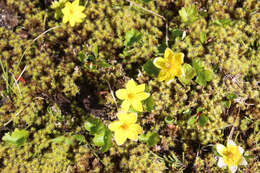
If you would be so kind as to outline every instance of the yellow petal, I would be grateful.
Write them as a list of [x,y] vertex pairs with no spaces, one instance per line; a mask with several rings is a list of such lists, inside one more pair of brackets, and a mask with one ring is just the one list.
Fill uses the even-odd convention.
[[80,12],[84,11],[85,7],[83,6],[77,6],[76,11]]
[[174,76],[175,76],[179,77],[183,75],[183,68],[182,70],[181,66],[177,66],[174,72]]
[[160,70],[158,77],[158,80],[161,81],[165,80],[167,77],[167,72],[164,70]]
[[117,131],[122,124],[122,123],[119,122],[121,121],[115,121],[111,123],[108,125],[108,128],[112,131]]
[[79,0],[75,0],[72,4],[74,6],[78,6],[79,4]]
[[122,122],[128,124],[134,124],[137,120],[137,115],[138,114],[134,113],[120,112],[116,114],[118,115],[117,116],[121,123]]
[[139,112],[142,112],[143,110],[142,104],[141,101],[137,101],[136,99],[136,101],[132,103],[132,105],[134,109],[135,110]]
[[62,21],[63,23],[67,23],[69,21],[69,17],[66,15],[64,15]]
[[163,58],[159,57],[154,59],[153,63],[157,68],[161,69],[165,68],[165,60]]
[[130,106],[130,105],[129,101],[125,100],[122,102],[121,108],[125,111],[128,111]]
[[136,84],[134,80],[132,79],[128,81],[126,85],[126,89],[129,90],[133,90],[135,88]]
[[136,99],[140,101],[147,99],[150,95],[151,94],[143,92],[141,93],[137,93],[136,95]]
[[172,60],[172,58],[174,54],[170,48],[166,48],[164,55],[164,57],[165,61],[169,61],[171,58]]
[[216,148],[217,152],[221,155],[223,155],[223,153],[226,149],[226,147],[224,145],[220,144],[216,144]]
[[127,139],[127,135],[124,131],[120,130],[118,131],[116,131],[115,134],[115,140],[118,145],[122,145],[126,140]]
[[75,22],[76,24],[75,20],[71,20],[73,19],[69,20],[69,22],[72,27],[75,26]]
[[134,90],[135,90],[135,93],[143,92],[145,89],[145,84],[139,84],[141,85],[137,85]]
[[115,92],[117,93],[115,93],[118,98],[122,100],[125,100],[127,95],[127,90],[125,89],[120,89]]
[[184,54],[182,53],[175,53],[174,56],[175,57],[171,60],[175,62],[173,62],[171,63],[178,64],[182,64],[184,59]]
[[141,134],[143,132],[141,127],[139,126],[141,125],[136,124],[132,124],[129,128],[128,136],[127,137],[132,140],[137,141],[138,139],[138,134]]

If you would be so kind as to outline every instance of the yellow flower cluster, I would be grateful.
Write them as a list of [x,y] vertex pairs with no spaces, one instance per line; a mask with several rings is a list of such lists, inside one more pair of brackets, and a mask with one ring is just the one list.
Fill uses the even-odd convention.
[[128,112],[131,105],[133,109],[139,112],[143,111],[142,101],[146,99],[150,96],[150,94],[145,92],[145,84],[137,85],[134,80],[129,80],[126,85],[126,89],[120,89],[116,91],[116,95],[119,99],[123,100],[121,107],[121,109],[124,111],[119,113],[118,112],[117,116],[119,120],[117,120],[111,123],[108,127],[110,130],[115,132],[115,140],[118,145],[121,145],[128,139],[126,138],[136,141],[138,140],[138,135],[142,133],[143,133],[142,129],[140,125],[136,124],[137,118],[137,113],[129,112]]

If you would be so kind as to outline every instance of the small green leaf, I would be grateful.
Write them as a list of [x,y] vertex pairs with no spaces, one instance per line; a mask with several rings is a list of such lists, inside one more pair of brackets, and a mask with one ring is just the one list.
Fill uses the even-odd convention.
[[229,108],[231,105],[231,100],[226,100],[228,101],[222,101],[221,103],[225,108]]
[[89,134],[93,134],[92,135],[99,132],[103,127],[104,126],[100,121],[100,120],[92,118],[91,116],[90,118],[88,118],[84,125],[85,129],[91,133]]
[[152,96],[148,97],[144,102],[144,107],[146,111],[151,112],[154,108],[154,104],[155,106],[153,98],[152,97]]
[[84,51],[80,51],[78,55],[78,58],[80,62],[84,64],[86,61],[86,55],[82,52]]
[[147,143],[149,146],[153,146],[157,144],[160,140],[160,138],[158,134],[159,133],[154,132],[150,132],[148,135],[149,137]]
[[227,99],[233,101],[236,97],[236,95],[232,93],[231,93],[227,95]]
[[208,117],[206,115],[202,114],[202,116],[201,114],[198,120],[199,125],[202,127],[206,125],[208,121]]
[[100,131],[99,133],[95,134],[94,139],[93,137],[93,142],[96,146],[100,146],[99,147],[104,145],[105,143],[104,138],[105,134],[105,130]]
[[110,130],[106,128],[106,132],[104,138],[104,142],[105,142],[103,146],[101,148],[101,152],[105,152],[109,150],[108,149],[112,146],[112,134]]
[[98,60],[97,65],[101,67],[106,68],[110,67],[111,65],[104,61],[99,61]]
[[93,46],[93,53],[96,58],[98,57],[98,46],[96,42]]
[[4,133],[6,134],[2,137],[2,140],[10,144],[16,145],[18,147],[22,146],[26,141],[29,135],[28,131],[27,130],[23,130],[15,129],[14,132],[12,132],[11,136],[9,132],[8,133]]
[[158,76],[160,70],[156,67],[154,65],[152,60],[148,60],[143,66],[143,71],[145,71],[148,75],[156,77]]
[[166,118],[164,119],[167,124],[173,124],[174,120],[171,116],[166,116],[168,117],[164,117]]
[[179,9],[179,14],[183,23],[185,23],[189,24],[194,22],[199,19],[199,13],[198,15],[197,7],[194,5],[193,5],[186,7],[182,7],[180,11]]
[[189,124],[187,125],[191,125],[195,123],[196,121],[196,117],[198,116],[194,115],[190,117],[187,123]]
[[230,25],[231,21],[228,19],[219,19],[221,20],[218,19],[214,21],[214,25],[215,24],[219,26],[225,26]]
[[206,41],[206,33],[205,32],[201,32],[200,35],[200,40],[203,45]]
[[209,70],[205,70],[204,67],[204,63],[197,59],[194,59],[192,63],[192,65],[196,72],[197,78],[196,76],[195,82],[199,84],[199,85],[206,86],[207,82],[211,81],[213,77],[213,75],[211,71]]
[[197,113],[201,112],[205,109],[201,107],[200,107],[199,106],[196,110]]
[[73,136],[75,137],[74,138],[81,144],[85,143],[86,141],[85,137],[82,135],[77,134]]
[[141,0],[142,2],[147,3],[153,0]]
[[187,109],[183,111],[183,114],[186,115],[191,115],[192,112],[191,109]]
[[142,36],[142,34],[137,31],[138,30],[132,29],[126,33],[125,38],[124,44],[126,47],[130,47],[133,46],[134,43],[140,41]]
[[174,29],[176,30],[171,31],[171,39],[174,40],[178,37],[182,37],[183,33],[183,31],[178,29]]
[[178,78],[182,84],[186,85],[190,84],[190,82],[192,79],[193,78],[196,76],[196,72],[194,68],[190,65],[186,63],[183,65],[184,75],[185,76],[182,76],[178,77]]

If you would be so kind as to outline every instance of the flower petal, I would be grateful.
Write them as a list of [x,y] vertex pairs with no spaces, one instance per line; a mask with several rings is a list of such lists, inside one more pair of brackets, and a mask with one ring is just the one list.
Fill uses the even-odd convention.
[[137,115],[138,114],[134,113],[121,112],[117,113],[117,115],[118,119],[122,122],[125,122],[127,124],[134,124],[137,120]]
[[122,145],[126,140],[127,139],[127,135],[124,131],[120,130],[118,131],[116,131],[115,134],[115,140],[118,145]]
[[129,129],[128,136],[127,137],[132,140],[137,141],[138,139],[138,134],[142,133],[142,127],[141,129],[140,125],[136,124],[132,124]]
[[121,108],[125,111],[128,111],[130,106],[130,105],[129,101],[125,100],[122,102]]
[[136,86],[136,82],[132,79],[128,81],[126,85],[126,89],[129,90],[133,90]]
[[182,53],[175,53],[174,56],[175,57],[171,60],[175,61],[171,63],[178,64],[182,64],[184,61],[184,54]]
[[156,57],[153,61],[153,63],[155,66],[156,67],[160,69],[163,69],[165,66],[165,60],[163,58],[159,57],[157,59]]
[[165,80],[167,77],[167,72],[164,70],[160,70],[158,77],[158,80],[161,81]]
[[79,0],[74,0],[76,1],[72,2],[73,7],[74,6],[78,6],[79,4]]
[[179,65],[178,65],[175,70],[174,75],[175,76],[179,77],[183,75],[183,71],[181,66]]
[[216,148],[217,152],[221,155],[223,155],[223,151],[227,148],[223,145],[221,144],[216,144]]
[[221,157],[220,156],[217,164],[218,167],[222,168],[227,166],[227,164],[225,164],[223,158]]
[[236,143],[232,140],[229,139],[227,142],[227,145],[236,146]]
[[169,48],[166,48],[164,55],[164,59],[167,61],[171,59],[172,59],[173,55],[174,55],[173,51]]
[[237,166],[230,166],[229,169],[231,173],[235,173],[237,169]]
[[136,95],[136,99],[139,101],[145,100],[151,95],[148,93],[143,92],[141,93],[137,93]]
[[135,90],[135,93],[144,92],[145,88],[145,84],[139,84],[141,85],[137,85],[134,90]]
[[115,92],[115,93],[117,97],[121,100],[125,100],[127,96],[127,90],[125,89],[120,89]]
[[248,164],[245,158],[243,156],[239,165],[243,165],[244,166]]
[[239,146],[238,148],[241,155],[244,153],[244,149],[243,148]]
[[136,100],[136,101],[132,103],[132,105],[134,109],[135,110],[139,112],[142,112],[143,110],[143,109],[141,101]]
[[114,131],[118,130],[122,123],[119,121],[115,121],[113,122],[108,125],[108,128],[112,131]]

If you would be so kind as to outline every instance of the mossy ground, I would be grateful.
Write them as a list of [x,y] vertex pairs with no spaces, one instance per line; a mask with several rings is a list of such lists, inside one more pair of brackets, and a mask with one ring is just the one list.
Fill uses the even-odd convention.
[[[248,159],[248,166],[240,168],[240,172],[259,172],[259,142],[260,98],[259,94],[260,70],[260,2],[256,0],[228,0],[224,1],[214,0],[209,1],[201,0],[156,0],[146,3],[135,1],[141,6],[166,17],[169,22],[169,30],[178,29],[186,32],[186,37],[173,39],[169,33],[169,46],[173,51],[185,53],[185,62],[191,63],[192,59],[197,58],[204,62],[207,69],[211,69],[214,73],[214,79],[204,87],[198,85],[194,82],[190,85],[182,85],[177,79],[169,85],[147,75],[142,69],[142,65],[148,60],[158,56],[158,48],[160,44],[165,43],[165,21],[132,5],[123,0],[89,0],[84,11],[87,17],[83,22],[75,27],[71,27],[54,18],[48,1],[38,0],[5,0],[0,2],[0,57],[9,74],[18,77],[24,68],[23,81],[18,81],[19,88],[15,84],[10,93],[2,77],[0,81],[1,98],[0,103],[0,134],[1,138],[7,132],[12,132],[16,128],[28,130],[30,134],[26,143],[20,149],[1,140],[0,151],[0,172],[140,172],[221,172],[211,147],[217,143],[225,143],[233,125],[234,129],[233,137],[236,142],[245,149]],[[118,146],[113,142],[112,148],[103,154],[91,144],[91,136],[85,134],[84,122],[91,115],[99,119],[106,125],[115,119],[117,108],[110,91],[110,86],[112,91],[122,88],[130,78],[148,85],[155,104],[154,108],[150,113],[146,112],[139,116],[139,122],[145,131],[156,131],[161,138],[157,145],[150,147],[140,142],[127,141],[123,146]],[[88,54],[93,52],[94,44],[98,45],[99,53],[98,58],[112,65],[108,67],[100,67],[97,72],[84,68],[78,57],[80,51]],[[178,12],[183,6],[196,3],[199,13],[204,15],[193,23],[187,24],[182,23]],[[134,45],[127,57],[120,56],[124,49],[124,35],[133,28],[142,33],[142,42]],[[189,108],[195,115],[197,107],[202,107],[209,120],[206,126],[188,125],[189,116],[182,113]],[[70,145],[63,143],[55,143],[51,141],[54,137],[62,136],[69,137],[77,134],[83,134],[87,141],[85,145],[74,142]],[[222,104],[230,93],[236,94],[236,99],[227,107]],[[35,38],[48,29],[59,25],[61,26],[47,33],[36,41],[32,43]],[[217,25],[215,20],[227,19],[231,23],[221,26]],[[170,116],[176,121],[171,125],[166,124],[164,120],[165,116]],[[202,44],[200,40],[201,31],[205,33],[208,39]],[[20,58],[29,46],[20,64]],[[83,0],[82,5],[87,1]]]

